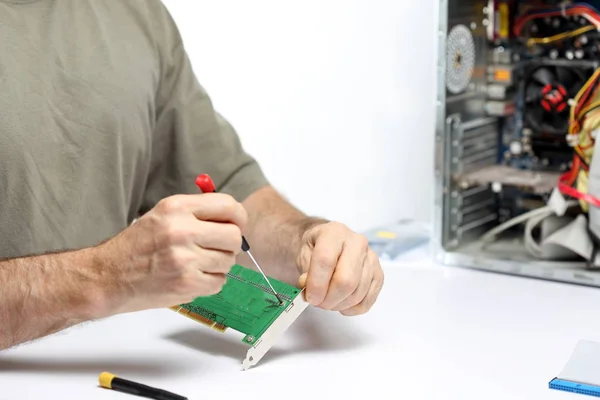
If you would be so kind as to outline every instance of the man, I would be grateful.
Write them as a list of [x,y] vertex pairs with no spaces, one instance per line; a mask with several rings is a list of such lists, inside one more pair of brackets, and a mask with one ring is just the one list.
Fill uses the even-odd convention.
[[[315,306],[349,315],[363,314],[373,305],[383,285],[383,272],[367,241],[341,224],[308,217],[284,200],[268,183],[256,161],[244,151],[232,126],[213,109],[209,98],[197,82],[175,25],[160,0],[0,0],[0,257],[0,346],[0,350],[47,335],[78,323],[149,308],[167,307],[219,292],[232,265],[236,262],[251,266],[240,252],[242,232],[249,240],[253,253],[269,275],[293,284],[306,285],[307,300]],[[194,178],[201,173],[212,175],[220,194],[198,194]]]

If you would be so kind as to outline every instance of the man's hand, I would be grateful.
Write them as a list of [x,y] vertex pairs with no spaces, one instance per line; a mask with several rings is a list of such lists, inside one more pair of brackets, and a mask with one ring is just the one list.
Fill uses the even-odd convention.
[[369,247],[367,239],[363,236],[355,233],[342,224],[331,222],[317,225],[306,231],[303,236],[297,262],[300,272],[300,286],[305,287],[306,299],[310,304],[327,310],[340,311],[342,315],[350,316],[359,315],[367,312],[375,302],[382,288],[384,280],[384,275],[377,256]]
[[211,193],[194,195],[177,195],[165,199],[117,236],[96,248],[95,258],[100,266],[106,270],[105,276],[111,284],[109,304],[103,304],[106,314],[136,311],[143,309],[168,307],[192,301],[195,297],[219,293],[226,280],[225,275],[235,263],[235,257],[241,250],[241,232],[247,220],[246,210],[229,195]]
[[235,263],[235,257],[241,250],[241,232],[248,218],[244,207],[227,194],[212,194],[180,195],[167,198],[115,237],[97,246],[71,251],[10,259],[0,261],[0,284],[2,301],[0,305],[0,350],[53,333],[82,322],[145,309],[169,307],[188,302],[196,297],[218,293],[226,281],[225,275]]

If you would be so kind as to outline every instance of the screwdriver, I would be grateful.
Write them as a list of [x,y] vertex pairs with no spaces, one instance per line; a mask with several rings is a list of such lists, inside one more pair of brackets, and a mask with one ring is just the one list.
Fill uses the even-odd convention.
[[[242,235],[242,251],[246,252],[258,270],[262,275],[268,285],[281,304],[284,304],[279,295],[272,285],[270,281],[253,256],[250,251],[250,247],[245,237]],[[200,174],[196,179],[196,184],[200,190],[204,193],[216,193],[215,185],[210,176],[206,174]]]

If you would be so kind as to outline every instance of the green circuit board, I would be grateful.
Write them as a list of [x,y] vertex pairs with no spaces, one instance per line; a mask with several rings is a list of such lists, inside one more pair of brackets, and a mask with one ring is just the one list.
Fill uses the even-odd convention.
[[221,331],[225,331],[228,327],[246,335],[242,342],[253,345],[290,304],[300,291],[298,288],[275,279],[269,278],[271,283],[283,301],[282,305],[268,286],[261,274],[240,265],[234,265],[227,276],[227,280],[220,293],[204,297],[199,297],[189,303],[170,308],[187,317]]

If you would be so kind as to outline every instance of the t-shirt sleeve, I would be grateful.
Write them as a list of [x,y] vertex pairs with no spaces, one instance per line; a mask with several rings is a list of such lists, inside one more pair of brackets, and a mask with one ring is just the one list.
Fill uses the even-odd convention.
[[156,39],[160,65],[159,81],[155,107],[156,111],[154,132],[152,137],[150,170],[140,213],[144,213],[165,197],[175,194],[199,193],[194,180],[199,174],[206,173],[212,177],[217,191],[231,195],[241,202],[256,190],[268,184],[266,177],[255,159],[245,151],[238,135],[233,126],[215,110],[209,96],[197,80],[176,25],[161,2],[156,17],[159,28]]

